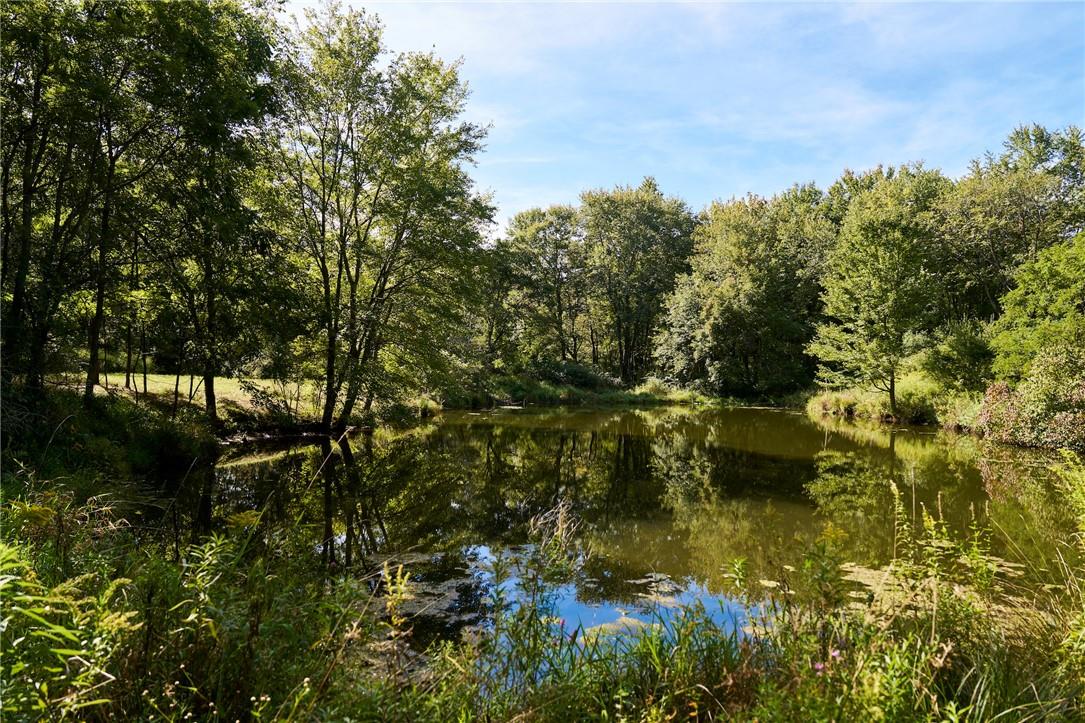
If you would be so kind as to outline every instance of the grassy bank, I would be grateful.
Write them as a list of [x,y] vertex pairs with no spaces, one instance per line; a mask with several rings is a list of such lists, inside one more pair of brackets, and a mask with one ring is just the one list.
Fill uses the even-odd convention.
[[[300,418],[314,418],[320,414],[316,402],[319,391],[317,383],[313,381],[282,383],[272,379],[215,377],[215,389],[217,401],[229,409],[254,410],[253,391],[262,392],[274,398]],[[102,378],[96,390],[99,395],[120,395],[137,399],[145,395],[152,398],[161,404],[172,405],[175,393],[179,406],[203,407],[205,402],[202,377],[188,374],[177,375],[152,373],[133,375],[130,387],[124,387],[124,375],[115,373]],[[74,391],[81,389],[84,381],[80,376],[70,375],[59,375],[52,380],[54,385]]]
[[492,377],[479,391],[449,394],[441,405],[450,408],[486,408],[497,406],[603,406],[669,404],[710,404],[720,402],[697,392],[673,386],[656,379],[650,379],[630,390],[609,384],[576,384],[523,375]]
[[1085,452],[1085,376],[1067,378],[1066,374],[1048,374],[1042,366],[1014,386],[1001,382],[992,383],[984,393],[945,389],[921,372],[913,372],[902,378],[897,388],[897,406],[895,414],[891,413],[888,397],[884,392],[865,389],[824,390],[811,395],[804,406],[811,417],[830,417],[936,425],[957,431],[970,432],[999,442],[1029,447],[1064,448]]
[[[499,375],[488,379],[476,390],[417,395],[403,401],[377,403],[378,419],[401,422],[414,418],[431,416],[443,409],[483,409],[498,406],[643,406],[663,404],[692,405],[744,404],[742,400],[717,399],[652,378],[629,390],[608,381],[596,379],[578,380],[580,384],[525,375]],[[228,427],[255,427],[262,418],[265,427],[277,418],[282,422],[306,423],[319,419],[319,388],[315,381],[283,383],[270,379],[240,379],[220,377],[215,380],[216,395]],[[135,400],[150,398],[160,408],[172,408],[176,389],[179,407],[204,408],[201,378],[189,375],[147,374],[145,386],[142,375],[135,377],[133,390],[123,387],[123,376],[115,376],[98,389],[100,396],[123,396]],[[57,378],[56,383],[74,392],[81,387],[81,379]]]
[[885,392],[871,389],[853,388],[834,390],[822,390],[811,395],[805,404],[807,412],[814,416],[826,416],[872,420],[890,420],[910,424],[932,424],[964,430],[976,428],[984,395],[944,390],[920,372],[913,372],[902,378],[897,385],[897,401],[895,416],[891,411],[888,396]]

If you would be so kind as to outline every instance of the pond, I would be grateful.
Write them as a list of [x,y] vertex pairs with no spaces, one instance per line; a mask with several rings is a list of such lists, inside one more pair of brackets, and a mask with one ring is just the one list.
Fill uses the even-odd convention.
[[416,634],[424,640],[455,635],[461,627],[485,621],[495,555],[514,562],[529,549],[531,519],[562,504],[578,523],[576,536],[586,555],[573,578],[552,590],[559,616],[588,627],[634,625],[672,606],[699,600],[717,615],[741,615],[726,597],[729,570],[742,558],[752,578],[772,578],[784,565],[797,565],[815,542],[830,542],[846,560],[874,569],[891,558],[894,544],[894,485],[904,517],[918,522],[925,511],[943,521],[952,536],[983,535],[992,553],[1041,568],[1053,560],[1054,540],[1069,523],[1046,474],[1051,457],[930,430],[811,421],[804,414],[772,409],[659,407],[615,410],[511,409],[479,413],[448,412],[413,430],[354,436],[339,454],[329,444],[247,448],[225,455],[193,501],[195,525],[203,531],[243,522],[259,508],[308,539],[313,562],[338,573],[365,574],[388,563],[403,564],[413,583]]

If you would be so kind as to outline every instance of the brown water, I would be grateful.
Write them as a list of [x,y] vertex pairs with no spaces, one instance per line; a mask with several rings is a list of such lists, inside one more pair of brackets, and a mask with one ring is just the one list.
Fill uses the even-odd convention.
[[846,560],[875,568],[890,559],[894,544],[893,484],[899,490],[906,517],[919,520],[924,510],[945,521],[952,536],[984,535],[993,554],[1041,568],[1052,560],[1055,540],[1069,523],[1048,480],[1048,456],[926,430],[815,423],[800,413],[762,409],[700,410],[672,407],[631,410],[501,410],[483,413],[449,412],[417,430],[354,437],[346,459],[319,446],[250,450],[224,458],[199,498],[199,524],[208,529],[238,521],[238,513],[266,507],[273,518],[290,521],[310,543],[307,554],[338,573],[371,571],[385,560],[404,563],[418,590],[417,606],[433,635],[444,635],[483,616],[490,584],[489,565],[495,555],[518,556],[527,543],[530,519],[564,501],[580,522],[578,536],[590,554],[575,580],[555,590],[559,615],[589,625],[647,616],[652,605],[697,600],[720,604],[722,615],[729,611],[725,576],[737,558],[745,559],[753,576],[771,577],[785,565],[796,565],[815,542],[829,540]]

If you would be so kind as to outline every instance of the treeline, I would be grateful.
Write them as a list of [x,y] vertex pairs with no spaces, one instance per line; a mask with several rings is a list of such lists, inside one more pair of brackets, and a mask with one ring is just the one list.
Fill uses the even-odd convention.
[[88,400],[106,371],[124,372],[125,386],[138,389],[140,373],[198,374],[208,417],[218,418],[215,378],[238,376],[316,383],[315,407],[325,430],[342,428],[379,401],[424,391],[449,400],[494,397],[494,378],[536,378],[583,386],[632,386],[651,377],[713,395],[773,399],[821,383],[883,390],[891,416],[899,416],[903,382],[916,373],[949,395],[994,394],[984,414],[1024,429],[1036,415],[1081,421],[1083,390],[1082,230],[1085,225],[1085,140],[1079,128],[1021,127],[957,181],[918,164],[846,173],[826,190],[800,184],[770,199],[755,196],[716,202],[698,214],[652,182],[585,192],[578,203],[516,214],[500,239],[487,240],[495,211],[467,173],[484,140],[484,129],[462,119],[468,91],[455,66],[425,53],[391,53],[375,16],[327,5],[300,27],[286,27],[261,5],[218,1],[108,3],[27,0],[3,6],[2,270],[4,379],[32,390],[77,371]]
[[[885,416],[933,422],[938,410],[917,410],[914,397],[917,375],[937,402],[953,405],[972,398],[975,408],[965,426],[974,426],[981,411],[1009,439],[1043,421],[1058,439],[1085,441],[1085,203],[1085,137],[1077,126],[1055,131],[1035,126],[1016,128],[999,152],[976,160],[958,181],[917,163],[845,174],[825,191],[806,183],[767,199],[756,195],[713,203],[695,218],[678,200],[664,198],[650,179],[640,187],[584,194],[579,208],[560,206],[523,212],[513,219],[508,234],[492,251],[501,282],[486,313],[486,359],[492,368],[517,371],[576,361],[632,384],[652,372],[671,382],[715,395],[774,399],[819,383],[829,388],[879,389],[886,397]],[[901,414],[901,380],[912,383],[904,395],[912,407]],[[992,387],[986,407],[975,397]]]

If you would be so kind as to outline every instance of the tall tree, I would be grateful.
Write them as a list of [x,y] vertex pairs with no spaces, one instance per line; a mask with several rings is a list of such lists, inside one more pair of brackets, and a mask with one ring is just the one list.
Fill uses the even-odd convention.
[[638,187],[619,187],[613,190],[588,191],[582,195],[582,206],[589,271],[593,286],[610,311],[616,355],[615,371],[624,383],[629,384],[641,379],[652,364],[651,337],[660,314],[665,296],[673,289],[676,276],[688,269],[695,219],[684,202],[676,198],[664,196],[653,179],[648,178]]
[[94,310],[89,324],[87,344],[89,358],[84,393],[89,399],[100,376],[102,338],[109,301],[121,280],[119,270],[129,270],[128,284],[135,287],[139,266],[138,234],[128,225],[145,212],[136,185],[165,161],[177,142],[178,110],[174,104],[177,85],[183,82],[178,65],[167,62],[180,54],[175,33],[161,32],[161,13],[147,2],[88,5],[80,64],[88,75],[87,102],[93,115],[95,152],[100,159],[100,172],[94,175],[97,188],[93,234],[94,262],[90,271],[94,293]]
[[825,259],[835,238],[834,226],[824,212],[821,193],[814,186],[802,186],[769,200],[754,196],[709,206],[695,234],[698,249],[692,259],[692,274],[681,279],[675,293],[668,299],[666,321],[657,337],[656,355],[665,370],[681,382],[706,382],[715,392],[733,394],[757,394],[787,391],[809,382],[813,365],[804,352],[820,314],[820,283]]
[[187,314],[194,354],[201,374],[206,413],[213,422],[218,419],[215,378],[233,367],[234,345],[240,334],[242,306],[266,241],[246,192],[256,161],[256,132],[276,102],[270,78],[273,68],[270,20],[233,2],[153,3],[155,28],[176,38],[177,53],[168,60],[183,64],[184,71],[174,89],[179,139],[163,171],[147,187],[160,201],[145,233],[154,234],[154,258],[161,266],[168,291]]
[[81,6],[48,0],[3,5],[3,87],[2,186],[3,236],[2,283],[4,291],[3,326],[3,357],[5,377],[22,375],[30,387],[40,388],[43,384],[48,346],[65,299],[82,287],[86,272],[85,255],[86,230],[98,192],[95,178],[101,169],[99,147],[95,141],[93,113],[89,109],[87,89],[93,81],[82,58],[87,18]]
[[939,295],[931,211],[950,183],[940,173],[917,166],[904,166],[891,178],[882,179],[870,190],[862,193],[850,203],[838,244],[830,256],[823,297],[827,321],[820,325],[808,350],[821,361],[820,378],[827,384],[861,383],[888,393],[891,414],[896,415],[896,382],[915,335],[928,329],[935,315]]
[[552,352],[563,361],[579,361],[582,344],[579,320],[586,310],[586,275],[583,237],[577,210],[571,206],[553,206],[547,209],[532,209],[517,214],[510,223],[507,248],[513,265],[512,270],[522,301],[518,308],[532,328],[536,357]]
[[455,70],[431,55],[409,54],[384,62],[379,23],[365,14],[328,5],[319,13],[309,12],[307,27],[294,33],[285,62],[284,112],[275,134],[276,188],[283,235],[290,246],[306,257],[321,298],[319,332],[323,338],[323,428],[344,428],[359,400],[367,409],[377,388],[380,352],[389,348],[420,350],[418,345],[433,339],[410,324],[457,311],[456,299],[467,281],[457,271],[468,269],[491,211],[485,200],[476,196],[463,166],[479,148],[483,132],[479,127],[458,121],[467,93]]
[[1034,259],[1041,250],[1069,238],[1085,227],[1085,140],[1080,129],[1070,125],[1065,131],[1051,131],[1034,126],[1017,128],[1005,143],[1004,152],[973,162],[967,174],[943,198],[938,207],[938,224],[943,254],[943,270],[947,278],[944,316],[950,320],[971,317],[987,320],[1000,314],[999,299],[1013,287],[1017,267]]

